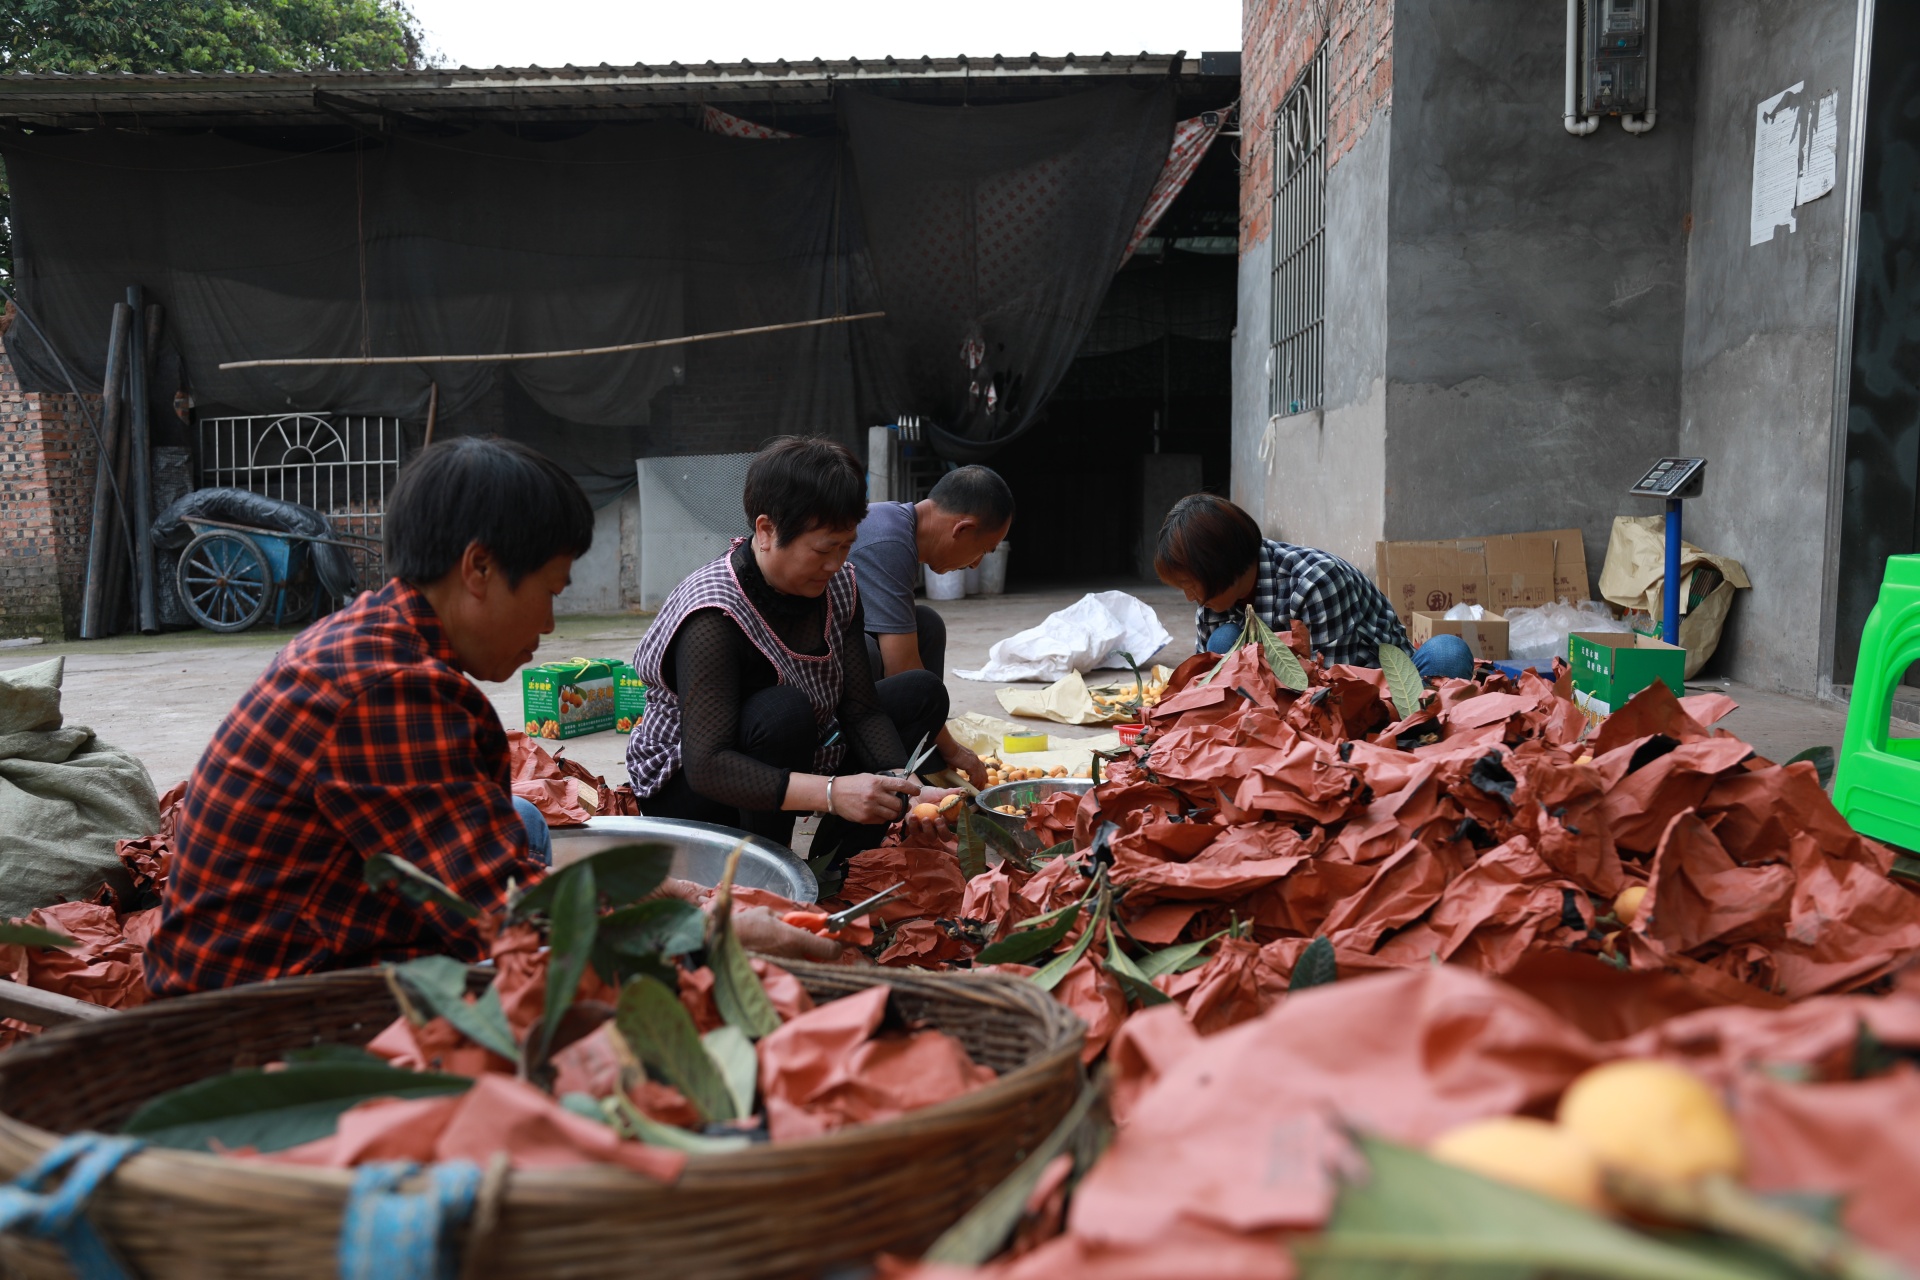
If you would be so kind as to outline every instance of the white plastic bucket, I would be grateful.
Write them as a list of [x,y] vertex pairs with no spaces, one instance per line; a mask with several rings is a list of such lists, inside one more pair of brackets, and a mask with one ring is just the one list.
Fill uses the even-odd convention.
[[964,570],[947,573],[937,573],[928,566],[923,566],[927,599],[945,601],[963,599],[966,594],[966,575]]
[[962,571],[964,577],[965,595],[970,596],[981,594],[981,574],[978,566],[970,566]]
[[979,594],[988,595],[1005,594],[1006,574],[1010,544],[1004,541],[983,558],[977,569]]

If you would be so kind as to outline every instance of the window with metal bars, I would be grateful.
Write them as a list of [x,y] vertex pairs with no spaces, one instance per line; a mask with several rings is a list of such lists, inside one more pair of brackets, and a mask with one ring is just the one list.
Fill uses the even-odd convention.
[[1270,321],[1270,416],[1284,416],[1322,407],[1324,388],[1325,231],[1326,218],[1327,54],[1324,44],[1307,64],[1273,119],[1272,267]]

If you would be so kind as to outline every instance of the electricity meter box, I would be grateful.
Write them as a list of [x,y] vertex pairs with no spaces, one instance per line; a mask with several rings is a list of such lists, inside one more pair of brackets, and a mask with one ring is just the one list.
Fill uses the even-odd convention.
[[1638,115],[1647,110],[1650,75],[1650,55],[1653,37],[1650,8],[1653,0],[1582,0],[1585,17],[1583,28],[1581,115]]

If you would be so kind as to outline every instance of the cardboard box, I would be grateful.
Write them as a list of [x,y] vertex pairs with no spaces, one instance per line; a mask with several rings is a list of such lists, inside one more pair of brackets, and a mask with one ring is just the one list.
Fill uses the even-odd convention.
[[1684,696],[1685,649],[1633,633],[1576,632],[1569,637],[1569,654],[1576,701],[1590,725],[1594,725],[1656,681],[1663,681],[1679,696]]
[[625,662],[612,663],[615,669],[615,731],[627,733],[644,718],[647,694],[647,687],[631,666]]
[[573,659],[545,664],[523,670],[523,726],[529,736],[550,739],[571,738],[612,729],[616,721],[616,666],[626,666],[602,660]]
[[1436,611],[1415,610],[1408,625],[1409,637],[1414,647],[1418,647],[1436,635],[1457,635],[1465,641],[1477,661],[1505,660],[1509,654],[1508,623],[1504,616],[1488,610],[1480,620],[1449,620]]
[[1564,597],[1576,601],[1591,598],[1583,543],[1578,529],[1559,530],[1441,541],[1376,543],[1376,579],[1405,626],[1416,611],[1444,612],[1458,603],[1477,604],[1503,614],[1514,607],[1536,607]]

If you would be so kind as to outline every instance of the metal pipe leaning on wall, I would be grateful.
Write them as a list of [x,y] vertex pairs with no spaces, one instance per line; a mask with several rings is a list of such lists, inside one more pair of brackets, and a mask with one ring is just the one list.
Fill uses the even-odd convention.
[[1600,117],[1591,115],[1581,120],[1577,111],[1577,86],[1581,53],[1580,6],[1581,0],[1567,0],[1565,70],[1563,123],[1567,132],[1576,136],[1588,136],[1599,129]]
[[[150,408],[147,393],[148,377],[147,336],[145,323],[134,326],[128,365],[128,388],[133,496],[133,530],[136,562],[137,624],[140,631],[151,634],[158,631],[154,549],[152,544]],[[128,286],[127,299],[135,314],[145,318],[144,293],[139,285]]]
[[118,531],[117,514],[111,501],[114,465],[120,433],[118,423],[123,405],[121,392],[132,311],[125,303],[117,303],[113,309],[102,394],[103,437],[98,449],[80,633],[81,639],[97,639],[106,634],[104,619],[111,562],[116,558],[115,535]]

